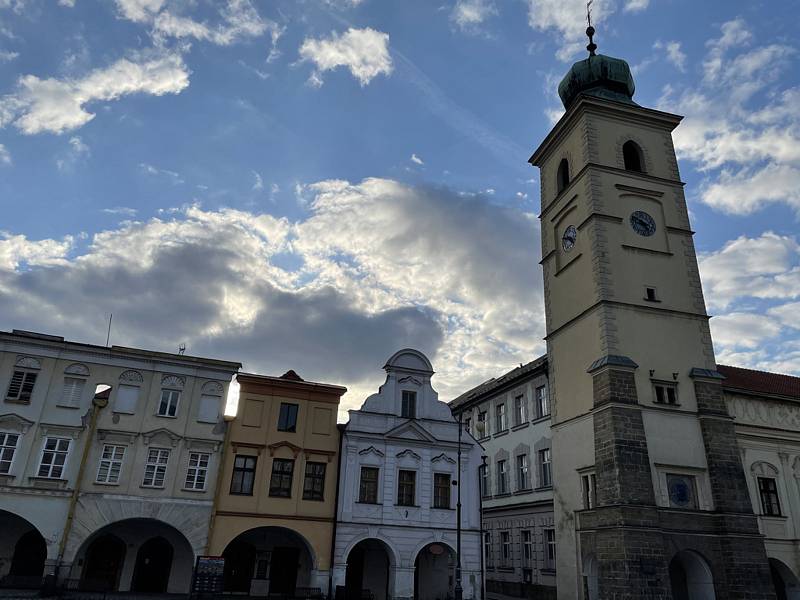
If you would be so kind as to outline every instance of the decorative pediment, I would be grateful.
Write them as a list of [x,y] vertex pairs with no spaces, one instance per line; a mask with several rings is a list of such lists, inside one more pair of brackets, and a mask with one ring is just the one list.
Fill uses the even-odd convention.
[[417,462],[421,462],[421,456],[409,449],[407,449],[397,454],[396,453],[396,458],[401,459],[411,459]]
[[446,462],[452,465],[456,465],[456,461],[452,458],[444,453],[442,453],[431,460],[432,463],[439,462]]
[[433,436],[424,428],[414,421],[408,421],[389,431],[384,435],[388,438],[393,438],[405,440],[412,440],[433,443],[437,442],[437,439]]
[[134,432],[104,429],[98,429],[97,436],[100,441],[105,441],[132,445],[137,437],[138,433]]
[[282,447],[288,447],[292,452],[295,459],[303,449],[287,441],[281,441],[268,445],[267,447],[271,456],[274,456],[276,450]]
[[126,370],[120,375],[119,380],[124,383],[131,384],[141,384],[143,381],[143,376],[138,371],[132,370]]
[[329,463],[331,462],[336,453],[332,451],[326,450],[310,449],[306,448],[304,452],[306,460],[317,458],[323,458]]
[[412,376],[406,376],[404,377],[399,379],[397,383],[403,383],[410,382],[420,387],[422,386],[422,381]]
[[209,381],[204,384],[201,389],[201,393],[205,395],[222,396],[223,392],[223,386],[219,382],[215,381]]
[[755,461],[751,466],[751,472],[757,476],[778,477],[779,471],[776,467],[769,463],[764,461]]
[[23,356],[21,355],[16,358],[15,366],[23,368],[32,369],[38,370],[41,369],[41,361],[35,357],[27,356]]
[[42,437],[53,436],[70,437],[77,440],[83,428],[82,426],[73,426],[50,424],[40,423],[39,427]]
[[185,441],[187,449],[192,450],[199,450],[213,452],[217,452],[221,444],[221,440],[213,440],[197,438],[186,438]]
[[373,454],[380,458],[384,458],[385,454],[373,446],[369,446],[369,447],[358,452],[358,454],[363,456]]
[[175,375],[163,375],[161,382],[161,386],[165,388],[180,390],[182,390],[185,384],[185,378]]
[[88,377],[90,375],[90,371],[86,365],[79,363],[73,363],[67,367],[64,371],[65,374],[75,375],[84,377]]
[[0,416],[0,429],[7,431],[13,431],[25,434],[34,423],[15,414],[4,414]]
[[145,445],[149,445],[160,442],[169,444],[173,447],[176,447],[181,438],[181,436],[165,428],[161,428],[147,432],[143,432],[142,435]]

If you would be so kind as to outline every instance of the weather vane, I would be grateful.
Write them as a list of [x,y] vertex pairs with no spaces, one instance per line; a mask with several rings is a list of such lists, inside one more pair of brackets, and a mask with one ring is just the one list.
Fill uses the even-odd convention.
[[593,41],[593,37],[595,30],[591,23],[591,6],[594,0],[588,0],[586,5],[587,9],[587,20],[588,26],[586,30],[586,33],[589,38],[589,43],[586,48],[589,52],[590,57],[595,55],[595,50],[597,49],[597,45]]
[[593,2],[593,0],[589,0],[586,5],[587,11],[587,22],[589,27],[593,26],[592,25],[591,20],[591,6]]

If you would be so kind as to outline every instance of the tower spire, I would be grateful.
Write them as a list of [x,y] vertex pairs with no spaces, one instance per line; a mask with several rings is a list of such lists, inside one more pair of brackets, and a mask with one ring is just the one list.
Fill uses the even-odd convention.
[[586,47],[589,52],[590,56],[596,56],[595,50],[597,49],[597,45],[593,41],[593,37],[595,30],[591,22],[591,6],[594,0],[589,0],[587,3],[587,25],[586,34],[589,39],[589,43]]

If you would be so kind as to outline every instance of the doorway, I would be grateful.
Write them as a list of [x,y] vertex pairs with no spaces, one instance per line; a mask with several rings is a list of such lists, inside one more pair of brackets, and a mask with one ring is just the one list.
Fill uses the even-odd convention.
[[138,552],[130,591],[140,592],[163,593],[167,591],[172,564],[173,552],[172,545],[164,538],[159,536],[149,540],[142,545]]
[[269,589],[270,593],[286,594],[291,595],[295,592],[300,552],[298,548],[284,547],[275,547],[271,556],[270,579],[270,585]]
[[80,587],[85,590],[112,591],[117,589],[119,578],[124,561],[126,550],[124,542],[114,535],[106,534],[95,539],[90,545],[86,553],[85,565],[81,577]]

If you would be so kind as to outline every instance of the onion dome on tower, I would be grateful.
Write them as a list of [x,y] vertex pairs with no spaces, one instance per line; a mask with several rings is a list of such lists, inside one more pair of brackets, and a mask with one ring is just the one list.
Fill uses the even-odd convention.
[[558,93],[566,110],[583,94],[631,104],[636,104],[632,99],[635,89],[634,81],[628,63],[624,60],[594,53],[597,47],[593,40],[595,30],[590,24],[585,31],[590,40],[587,48],[589,55],[586,59],[576,62],[558,85]]

